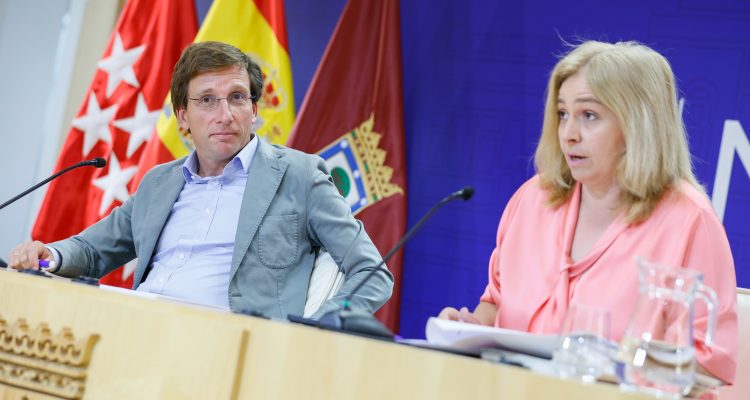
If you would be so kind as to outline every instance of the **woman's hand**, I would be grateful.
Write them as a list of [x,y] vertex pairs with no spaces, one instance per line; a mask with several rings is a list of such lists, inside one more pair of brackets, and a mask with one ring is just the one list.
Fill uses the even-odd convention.
[[443,319],[467,323],[492,326],[494,323],[497,313],[498,308],[493,304],[484,302],[480,302],[472,314],[467,307],[462,307],[460,310],[452,307],[446,307],[439,313],[438,318]]
[[475,324],[482,324],[480,320],[471,312],[465,306],[458,310],[452,307],[447,307],[442,310],[438,316],[438,318]]

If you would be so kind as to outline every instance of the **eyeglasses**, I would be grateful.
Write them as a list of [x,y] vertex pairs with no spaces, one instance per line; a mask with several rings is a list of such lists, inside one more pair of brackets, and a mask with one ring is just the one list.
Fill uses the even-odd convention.
[[236,108],[246,107],[251,99],[250,95],[240,92],[235,92],[224,98],[219,98],[213,95],[205,95],[198,98],[190,98],[188,99],[194,101],[197,107],[203,110],[211,111],[217,109],[221,100],[226,100],[229,105]]

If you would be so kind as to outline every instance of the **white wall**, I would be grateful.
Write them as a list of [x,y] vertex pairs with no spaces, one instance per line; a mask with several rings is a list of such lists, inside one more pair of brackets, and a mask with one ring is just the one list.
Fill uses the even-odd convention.
[[[84,96],[116,19],[118,0],[0,0],[0,122],[0,174],[3,178],[0,187],[0,202],[4,202],[52,173],[60,147]],[[42,188],[34,194],[26,197],[0,211],[0,257],[7,260],[10,249],[18,243],[29,239],[29,234],[44,192]]]

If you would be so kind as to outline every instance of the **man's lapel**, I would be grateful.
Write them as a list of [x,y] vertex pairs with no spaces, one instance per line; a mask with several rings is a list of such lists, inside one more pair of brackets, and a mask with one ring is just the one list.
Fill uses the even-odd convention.
[[166,169],[158,176],[154,180],[154,187],[149,188],[146,198],[150,204],[147,216],[144,221],[137,221],[143,227],[143,231],[150,233],[143,236],[143,242],[141,243],[138,256],[139,256],[134,278],[134,285],[139,285],[152,256],[157,242],[163,229],[167,219],[185,183],[185,179],[182,173],[182,163],[173,163],[171,168]]

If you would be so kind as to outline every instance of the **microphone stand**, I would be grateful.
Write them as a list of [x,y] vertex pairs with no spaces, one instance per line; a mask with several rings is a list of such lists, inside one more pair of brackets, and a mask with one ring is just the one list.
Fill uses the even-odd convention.
[[85,166],[93,166],[97,168],[101,168],[106,165],[106,161],[102,158],[95,158],[95,159],[83,161],[68,167],[60,171],[40,182],[18,195],[0,205],[0,210],[11,204],[35,190],[41,186],[56,178],[61,175],[73,169]]
[[[68,167],[56,173],[26,190],[20,194],[1,204],[0,209],[2,209],[11,204],[59,176],[73,169],[86,166],[92,166],[96,168],[103,168],[106,164],[106,160],[103,158],[94,158],[94,159],[83,161]],[[7,268],[7,263],[0,257],[0,268]]]
[[341,309],[332,311],[323,315],[319,322],[319,326],[326,329],[351,333],[376,338],[392,340],[395,335],[371,314],[366,312],[352,310],[350,304],[353,297],[361,288],[368,281],[379,271],[384,270],[383,266],[424,224],[438,210],[451,201],[460,198],[465,201],[470,199],[474,193],[474,189],[468,186],[449,195],[433,206],[392,248],[383,259],[350,293],[344,300]]

